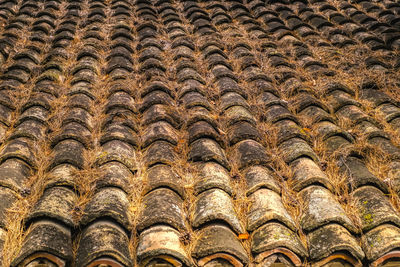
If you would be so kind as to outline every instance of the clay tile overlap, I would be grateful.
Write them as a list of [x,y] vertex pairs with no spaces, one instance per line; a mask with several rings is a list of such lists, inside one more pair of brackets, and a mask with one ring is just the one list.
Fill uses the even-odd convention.
[[0,1],[0,266],[92,267],[153,266],[355,266],[399,266],[400,251],[400,96],[399,92],[400,4],[393,0],[374,1],[316,0],[304,1],[218,0],[84,0],[16,1]]

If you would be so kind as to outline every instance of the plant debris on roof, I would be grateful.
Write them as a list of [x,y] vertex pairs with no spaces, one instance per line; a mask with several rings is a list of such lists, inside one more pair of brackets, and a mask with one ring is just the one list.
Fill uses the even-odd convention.
[[326,266],[400,266],[400,3],[395,0],[232,0],[228,1],[124,0],[1,0],[0,8],[0,261],[3,266],[51,267],[192,266]]

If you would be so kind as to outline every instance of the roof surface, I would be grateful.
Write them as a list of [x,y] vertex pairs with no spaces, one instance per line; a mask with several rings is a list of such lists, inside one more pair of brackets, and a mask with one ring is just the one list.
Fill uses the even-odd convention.
[[233,266],[399,266],[400,250],[400,95],[399,90],[400,4],[395,0],[369,1],[322,0],[264,1],[177,1],[117,0],[63,1],[5,0],[0,2],[0,249],[4,266]]

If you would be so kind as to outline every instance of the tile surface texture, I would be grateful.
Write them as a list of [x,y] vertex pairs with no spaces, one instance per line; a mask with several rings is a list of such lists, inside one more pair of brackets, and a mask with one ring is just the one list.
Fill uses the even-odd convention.
[[396,0],[210,0],[0,0],[0,266],[40,267],[205,266],[322,266],[400,266],[400,3]]

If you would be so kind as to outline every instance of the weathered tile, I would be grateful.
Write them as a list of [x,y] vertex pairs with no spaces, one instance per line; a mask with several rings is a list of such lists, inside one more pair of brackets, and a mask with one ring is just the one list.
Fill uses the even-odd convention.
[[286,119],[296,121],[298,120],[291,114],[287,108],[281,105],[271,105],[273,106],[269,107],[263,115],[264,116],[266,121],[272,123],[274,123],[278,121]]
[[254,166],[247,168],[245,172],[245,177],[247,186],[247,190],[246,194],[247,196],[253,193],[259,189],[262,188],[266,188],[274,191],[278,193],[280,193],[281,189],[280,185],[276,179],[271,175],[271,171],[265,167],[261,166]]
[[75,262],[77,266],[87,266],[93,261],[100,258],[109,257],[126,266],[132,266],[132,264],[128,248],[129,240],[126,232],[116,224],[108,221],[97,221],[90,225],[85,229],[83,230],[76,256]]
[[108,99],[107,106],[106,104],[105,109],[107,114],[112,108],[117,107],[121,107],[134,112],[136,111],[136,106],[137,106],[132,97],[130,96],[125,92],[120,91],[112,94]]
[[133,179],[133,174],[131,170],[125,165],[119,162],[115,161],[111,161],[101,165],[99,169],[99,175],[98,179],[94,182],[96,183],[96,188],[109,187],[116,187],[128,192],[130,187],[132,186],[131,182]]
[[330,124],[334,121],[328,112],[318,106],[309,106],[301,111],[299,114],[304,117],[309,119],[313,124],[316,123],[330,123]]
[[114,125],[109,125],[104,129],[105,133],[102,136],[99,143],[104,144],[108,142],[108,141],[115,140],[119,140],[127,143],[135,147],[137,147],[139,142],[136,133],[132,131],[133,130],[127,126],[129,125],[119,124],[112,124]]
[[280,150],[283,152],[283,157],[285,161],[285,162],[290,163],[295,160],[301,157],[308,157],[315,161],[315,162],[319,162],[319,160],[317,156],[310,146],[302,139],[297,138],[293,138],[286,141],[279,145]]
[[348,138],[342,135],[333,135],[325,140],[325,147],[329,153],[333,153],[336,151],[345,150],[343,149],[349,148],[351,144]]
[[316,129],[316,134],[321,137],[325,140],[329,138],[330,137],[334,137],[335,135],[343,137],[343,138],[349,142],[352,142],[354,139],[351,135],[330,121],[320,121],[322,122],[318,122]]
[[257,228],[270,221],[278,221],[285,225],[295,232],[296,226],[294,221],[287,211],[283,205],[282,200],[280,195],[273,191],[268,189],[261,188],[248,196],[248,200],[250,201],[250,205],[248,209],[247,220],[247,230],[251,232],[257,229]]
[[146,125],[159,121],[163,121],[163,120],[171,124],[175,128],[179,126],[181,119],[178,114],[174,111],[174,109],[168,106],[159,104],[154,104],[146,110],[143,114],[143,118],[142,120],[144,125]]
[[3,162],[0,166],[0,184],[5,187],[8,187],[16,191],[20,191],[24,190],[23,185],[28,179],[31,173],[29,166],[24,162],[18,159],[10,159]]
[[148,166],[152,166],[158,163],[161,164],[171,164],[176,160],[177,156],[171,144],[167,142],[163,141],[159,141],[152,143],[147,149],[144,154],[144,161],[147,167]]
[[197,140],[190,145],[189,159],[193,161],[201,161],[206,162],[211,161],[215,161],[219,163],[224,167],[229,169],[229,165],[224,152],[218,144],[212,139],[203,138]]
[[378,90],[372,89],[364,89],[362,90],[359,98],[364,99],[372,103],[376,106],[378,106],[384,103],[390,102],[392,101],[391,98]]
[[400,158],[400,149],[391,142],[388,138],[389,137],[384,136],[380,135],[382,136],[377,136],[369,139],[369,143],[376,146],[382,150],[389,158],[399,160]]
[[164,104],[168,106],[172,106],[173,105],[171,97],[166,93],[161,91],[153,91],[145,96],[143,99],[143,103],[141,104],[140,109],[141,112],[146,110],[150,108],[152,106],[158,104]]
[[211,115],[209,110],[208,110],[203,107],[202,107],[196,106],[198,107],[191,108],[190,113],[189,112],[186,122],[187,129],[188,128],[192,125],[197,122],[204,121],[211,125],[213,128],[219,132],[221,132],[219,123],[216,121],[215,116]]
[[126,193],[120,189],[111,187],[104,187],[94,194],[85,206],[84,213],[80,221],[81,226],[87,226],[91,222],[103,218],[110,218],[114,220],[119,223],[127,229],[131,229],[131,220],[130,215],[128,211],[129,207],[129,202],[128,197]]
[[238,122],[243,121],[249,122],[249,123],[255,125],[256,121],[253,115],[245,108],[241,106],[232,106],[225,110],[224,114],[226,118],[227,122],[227,125],[230,126]]
[[232,190],[229,173],[228,173],[226,168],[217,163],[213,162],[207,162],[199,165],[198,168],[199,171],[198,176],[199,180],[195,181],[194,189],[194,193],[197,195],[205,191],[210,189],[217,188],[225,191],[230,195],[232,195]]
[[38,253],[48,253],[60,259],[66,263],[71,262],[72,258],[72,246],[71,233],[69,229],[57,223],[53,222],[49,220],[41,220],[36,222],[31,225],[31,230],[25,238],[24,242],[20,251],[17,257],[12,262],[11,266],[16,266],[33,254]]
[[52,142],[52,146],[56,145],[60,142],[64,140],[70,139],[78,141],[87,148],[89,147],[91,142],[90,143],[91,132],[85,127],[79,123],[75,122],[70,122],[64,126],[62,132],[53,138]]
[[[5,69],[0,76],[0,140],[2,147],[0,161],[0,201],[6,211],[14,200],[43,191],[43,195],[23,220],[26,226],[43,221],[57,229],[57,222],[73,230],[73,239],[81,240],[76,259],[42,249],[42,243],[20,260],[20,265],[79,266],[181,266],[242,266],[246,265],[331,266],[339,265],[376,266],[399,257],[397,236],[398,214],[390,202],[392,190],[400,192],[398,164],[400,150],[396,145],[395,131],[400,129],[400,110],[395,98],[393,75],[400,65],[395,52],[400,46],[396,15],[400,14],[400,6],[390,0],[370,2],[326,1],[214,1],[155,2],[144,0],[134,4],[128,1],[91,2],[87,5],[72,1],[64,8],[56,1],[47,1],[43,6],[33,1],[8,1],[0,3],[0,19],[4,25],[0,45],[0,61]],[[356,204],[353,214],[366,219],[361,234],[354,230],[332,193],[334,189],[325,173],[326,159],[339,166]],[[88,199],[80,228],[73,227],[70,210],[79,186],[80,174],[88,171],[94,167],[93,195]],[[369,145],[383,151],[389,160],[387,177],[377,177],[358,150],[357,133],[363,133]],[[306,202],[296,224],[285,213],[280,197],[283,181]],[[283,159],[294,174],[285,181],[274,173],[276,160],[269,153],[281,149],[277,160]],[[384,83],[354,79],[362,68],[375,72]],[[129,194],[134,190],[139,203],[150,196],[153,207],[133,208]],[[276,142],[269,143],[268,133],[258,132],[270,123],[278,130]],[[0,214],[0,245],[17,237],[4,232],[5,223]],[[310,258],[296,235],[297,227],[309,238]],[[235,208],[240,208],[241,224],[249,219],[250,241],[237,219]],[[56,246],[58,241],[42,231],[34,236]],[[86,154],[101,149],[93,167]],[[372,255],[364,259],[357,242],[364,237],[364,250]],[[149,225],[133,225],[127,211],[135,213],[134,224],[148,219]],[[51,158],[42,158],[42,148],[51,148]],[[199,216],[194,236],[187,228]],[[252,243],[251,261],[245,247]],[[201,199],[206,209],[196,213]],[[384,235],[384,245],[374,230]],[[216,200],[206,196],[218,191]],[[54,122],[62,127],[54,133]],[[179,211],[173,208],[175,202],[181,206]],[[172,216],[156,216],[161,211]],[[130,234],[132,225],[139,232]],[[127,248],[139,240],[137,247]],[[317,161],[324,154],[324,162]],[[134,189],[138,182],[144,185]]]
[[17,195],[14,191],[4,187],[0,187],[0,200],[1,198],[0,205],[0,227],[6,229],[7,227],[7,216],[8,210],[12,208],[14,204],[18,199]]
[[202,193],[198,196],[196,201],[194,205],[192,217],[192,226],[196,228],[208,223],[215,221],[224,221],[232,227],[238,234],[244,232],[243,226],[240,223],[236,213],[234,207],[233,203],[230,197],[226,192],[219,189],[211,189]]
[[182,177],[179,176],[170,166],[161,164],[157,164],[147,170],[147,175],[146,186],[143,191],[144,194],[148,194],[147,193],[158,188],[168,188],[176,192],[182,199],[185,197],[184,192]]
[[142,135],[142,139],[143,145],[144,148],[151,144],[152,143],[158,140],[162,140],[170,143],[174,145],[176,145],[178,141],[177,133],[176,132],[174,128],[168,123],[164,121],[160,121],[148,125]]
[[84,109],[75,107],[68,110],[67,114],[65,115],[65,119],[63,120],[62,125],[65,125],[71,122],[75,122],[81,124],[90,130],[93,129],[93,119],[91,115]]
[[326,175],[319,167],[314,161],[306,157],[302,157],[296,160],[295,160],[290,164],[293,169],[293,175],[294,185],[293,190],[300,191],[306,187],[315,184],[317,185],[320,184],[331,190],[334,188]]
[[376,122],[366,114],[361,111],[360,108],[353,105],[349,106],[346,106],[342,108],[338,111],[336,113],[337,116],[340,117],[349,119],[351,123],[351,126],[355,125],[363,121],[368,121],[372,123]]
[[277,130],[278,128],[277,137],[277,143],[278,145],[284,142],[293,138],[305,139],[303,140],[308,141],[310,140],[308,133],[295,122],[293,120],[285,119],[274,123],[274,128],[275,126]]
[[362,236],[361,243],[362,247],[365,252],[366,256],[369,261],[373,261],[377,259],[392,250],[400,246],[400,231],[398,227],[390,224],[382,224],[366,233]]
[[115,161],[124,164],[128,168],[133,171],[136,169],[136,156],[135,149],[130,145],[124,142],[117,140],[113,140],[106,143],[102,146],[102,151],[97,157],[97,164],[100,166],[106,163]]
[[342,85],[338,85],[342,88],[335,88],[336,90],[333,89],[329,94],[329,103],[333,108],[335,112],[341,108],[347,106],[359,106],[359,103],[352,99],[349,93],[341,89],[345,89]]
[[386,103],[384,104],[383,104],[378,107],[378,111],[382,114],[385,120],[385,121],[389,122],[396,118],[400,116],[400,109],[394,105],[390,103]]
[[343,209],[339,203],[334,197],[332,193],[326,189],[320,186],[309,186],[301,191],[300,195],[304,202],[302,214],[300,218],[300,222],[303,229],[308,232],[312,231],[324,225],[332,223],[336,223],[340,224],[353,233],[357,233],[358,231],[356,227],[348,217]]
[[160,188],[152,191],[143,197],[142,204],[142,211],[139,217],[139,221],[137,227],[139,231],[141,231],[153,225],[162,224],[169,225],[177,229],[182,231],[186,228],[184,219],[183,206],[183,202],[179,195],[173,191],[169,189],[164,188]]
[[83,158],[83,152],[84,148],[83,144],[77,141],[71,139],[67,139],[60,142],[55,145],[54,150],[55,152],[53,161],[51,165],[50,164],[50,168],[56,167],[58,165],[65,164],[67,163],[72,165],[77,168],[82,168],[83,166],[84,159]]
[[192,252],[192,257],[197,258],[200,263],[203,258],[209,257],[208,259],[209,260],[213,259],[208,256],[214,256],[217,258],[228,258],[233,257],[239,259],[242,264],[245,265],[248,263],[248,255],[235,235],[230,229],[225,226],[216,224],[203,228],[199,234],[199,238],[195,244],[194,248]]
[[301,242],[295,232],[281,224],[276,222],[271,222],[264,225],[253,232],[251,238],[251,249],[254,254],[258,254],[263,252],[269,250],[281,247],[286,248],[292,251],[302,258],[306,257],[308,254],[306,250]]
[[240,170],[241,169],[253,165],[263,165],[268,163],[270,159],[267,153],[265,148],[259,143],[253,140],[246,140],[242,141],[235,145],[235,152],[236,162]]
[[77,196],[71,189],[64,187],[52,187],[45,190],[43,194],[39,200],[35,205],[30,213],[27,218],[27,221],[35,220],[39,219],[43,217],[50,219],[55,219],[60,221],[71,227],[75,226],[72,216],[72,212],[74,207],[77,200]]
[[240,95],[236,93],[235,93],[232,92],[224,94],[221,98],[221,107],[224,111],[225,110],[230,107],[235,106],[242,106],[247,109],[249,108],[249,106],[244,98]]
[[47,187],[59,186],[74,187],[76,184],[75,178],[75,174],[74,174],[77,170],[77,168],[70,164],[62,164],[56,166],[50,170],[48,174]]
[[215,140],[222,148],[224,145],[224,141],[220,135],[219,131],[206,121],[201,120],[194,123],[189,126],[188,130],[189,140],[188,139],[189,144],[190,144],[197,140],[201,138],[209,138]]
[[384,192],[388,191],[387,185],[381,180],[371,173],[367,168],[362,160],[358,158],[354,157],[348,157],[345,162],[341,162],[341,170],[347,174],[349,178],[349,183],[354,189],[360,187],[364,185],[373,185],[377,187]]
[[329,224],[315,230],[308,235],[308,241],[311,259],[315,261],[319,260],[339,251],[345,251],[354,257],[354,258],[362,260],[365,256],[363,251],[359,245],[359,242],[343,227],[337,224]]
[[11,138],[16,139],[14,138],[24,137],[29,138],[35,140],[41,139],[44,135],[45,131],[45,124],[37,121],[38,120],[26,119],[17,125],[15,131],[11,136]]
[[149,228],[142,232],[139,237],[138,247],[136,252],[139,265],[145,266],[154,259],[159,259],[179,265],[179,264],[183,264],[187,266],[191,266],[192,265],[186,253],[186,251],[183,245],[180,241],[180,233],[173,228],[163,225],[158,225]]
[[7,143],[4,149],[1,153],[0,157],[0,161],[3,162],[8,159],[13,158],[19,159],[25,162],[32,167],[35,166],[35,157],[33,148],[31,142],[28,141],[28,139],[18,138],[20,139],[14,139]]
[[195,91],[197,92],[189,92],[185,93],[181,99],[185,104],[186,109],[191,108],[197,106],[201,106],[207,109],[210,109],[211,107],[205,96],[199,92]]
[[367,186],[369,185],[356,189],[352,194],[352,195],[356,201],[356,207],[355,211],[361,220],[362,226],[362,231],[367,231],[380,225],[386,223],[393,223],[400,227],[400,218],[398,212],[396,211],[382,191],[373,186]]

